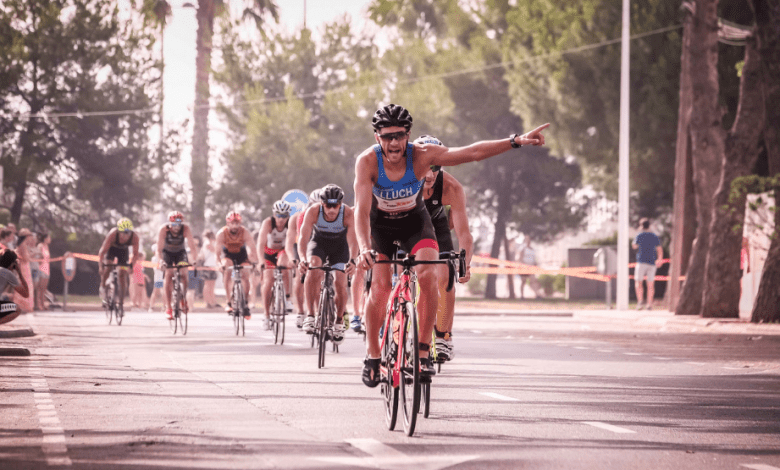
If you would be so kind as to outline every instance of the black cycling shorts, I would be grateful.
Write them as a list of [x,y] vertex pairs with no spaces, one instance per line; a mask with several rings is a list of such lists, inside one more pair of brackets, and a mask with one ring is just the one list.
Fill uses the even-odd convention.
[[173,252],[166,250],[162,250],[162,255],[163,261],[168,267],[172,267],[176,265],[181,262],[189,264],[188,260],[188,256],[186,250],[182,250],[177,252]]
[[129,248],[123,248],[112,246],[110,246],[107,253],[106,257],[108,263],[113,263],[113,259],[116,258],[117,260],[117,265],[122,266],[129,266]]
[[223,247],[223,256],[228,259],[232,260],[235,265],[239,265],[243,264],[248,261],[248,256],[246,246],[244,246],[236,253],[232,253],[228,252],[226,248]]
[[452,239],[451,231],[449,225],[449,221],[448,216],[444,215],[432,219],[434,229],[440,252],[448,252],[454,250],[454,245]]
[[423,206],[412,210],[405,217],[397,218],[388,218],[379,211],[372,211],[371,220],[372,249],[392,259],[396,249],[394,242],[398,240],[401,244],[400,248],[407,253],[415,254],[415,249],[430,247],[439,250],[435,232],[428,210]]
[[340,269],[344,269],[344,265],[350,260],[350,254],[348,242],[346,236],[330,237],[315,233],[307,245],[307,258],[314,256],[318,257],[324,262],[327,260],[331,266]]

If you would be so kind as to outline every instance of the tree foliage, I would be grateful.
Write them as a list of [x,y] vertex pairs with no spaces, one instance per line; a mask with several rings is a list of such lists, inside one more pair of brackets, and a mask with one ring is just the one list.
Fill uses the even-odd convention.
[[[6,194],[3,203],[11,211],[11,219],[18,223],[23,213],[33,228],[62,227],[70,231],[90,231],[103,229],[121,215],[135,218],[143,214],[151,189],[160,180],[150,177],[151,168],[158,164],[148,148],[148,132],[154,118],[149,109],[153,101],[148,84],[156,79],[150,48],[153,42],[148,29],[134,16],[120,10],[110,0],[6,0],[0,8],[0,137],[3,149],[0,158],[5,174]],[[58,112],[76,115],[57,116]]]

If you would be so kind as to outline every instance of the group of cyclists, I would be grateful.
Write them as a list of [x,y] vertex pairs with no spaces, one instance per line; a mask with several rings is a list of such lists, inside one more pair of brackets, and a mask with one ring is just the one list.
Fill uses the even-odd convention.
[[[392,265],[374,263],[392,258],[398,248],[422,261],[439,260],[439,253],[453,250],[452,229],[466,255],[466,271],[458,281],[467,282],[470,277],[469,267],[473,251],[473,240],[468,228],[463,187],[454,177],[441,168],[485,159],[525,145],[544,145],[543,125],[523,135],[513,134],[507,139],[483,141],[459,148],[448,148],[437,138],[426,134],[411,142],[412,115],[402,106],[390,104],[378,109],[372,117],[375,143],[356,158],[354,186],[355,207],[344,204],[344,190],[333,183],[312,191],[305,208],[291,216],[292,206],[282,199],[273,204],[273,215],[263,220],[256,243],[238,211],[230,211],[216,238],[217,265],[222,269],[226,292],[231,292],[233,280],[229,272],[234,264],[257,265],[262,250],[264,268],[288,267],[305,276],[305,283],[291,282],[289,270],[284,272],[288,295],[295,297],[298,314],[295,325],[310,334],[314,331],[316,304],[324,272],[310,269],[328,264],[335,269],[336,307],[343,317],[334,323],[332,338],[337,345],[344,340],[345,324],[356,330],[366,329],[367,347],[361,378],[366,387],[375,387],[379,384],[380,330],[391,291]],[[418,297],[420,373],[429,377],[436,373],[429,355],[431,338],[435,338],[435,345],[439,359],[453,359],[452,329],[455,291],[445,292],[449,274],[447,265],[424,264],[416,267],[420,293]],[[179,211],[173,211],[158,233],[157,256],[165,269],[165,304],[167,317],[171,316],[171,278],[174,269],[187,269],[186,242],[193,257],[197,254],[192,232]],[[107,262],[114,259],[124,267],[137,260],[139,239],[130,220],[122,218],[106,237],[99,253],[101,264],[101,297],[108,274]],[[372,288],[363,293],[363,282],[352,282],[353,318],[347,318],[348,275],[360,279],[369,270],[373,270]],[[267,329],[273,275],[262,276],[261,293]],[[250,269],[243,269],[240,278],[246,293],[250,291]],[[289,297],[285,302],[288,313],[294,309]],[[129,261],[129,249],[132,245],[135,259]],[[249,320],[251,314],[247,306],[242,314]],[[234,307],[228,303],[226,310],[230,312]]]

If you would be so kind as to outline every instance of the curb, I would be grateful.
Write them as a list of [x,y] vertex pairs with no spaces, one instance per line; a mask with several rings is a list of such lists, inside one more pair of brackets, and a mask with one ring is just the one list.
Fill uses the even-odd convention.
[[24,328],[26,329],[4,330],[0,330],[0,338],[13,338],[30,337],[35,336],[34,331],[30,328]]

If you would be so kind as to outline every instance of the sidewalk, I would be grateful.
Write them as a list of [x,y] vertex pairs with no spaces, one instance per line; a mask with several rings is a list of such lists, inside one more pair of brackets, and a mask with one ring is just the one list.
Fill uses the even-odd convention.
[[659,329],[663,331],[705,332],[722,333],[780,335],[780,324],[757,324],[735,318],[704,318],[697,316],[680,316],[666,310],[625,310],[585,309],[581,308],[571,309],[556,309],[544,310],[513,308],[495,308],[491,302],[482,303],[472,301],[460,307],[456,301],[455,310],[456,316],[507,316],[530,317],[570,318],[577,321],[617,324],[634,327]]

